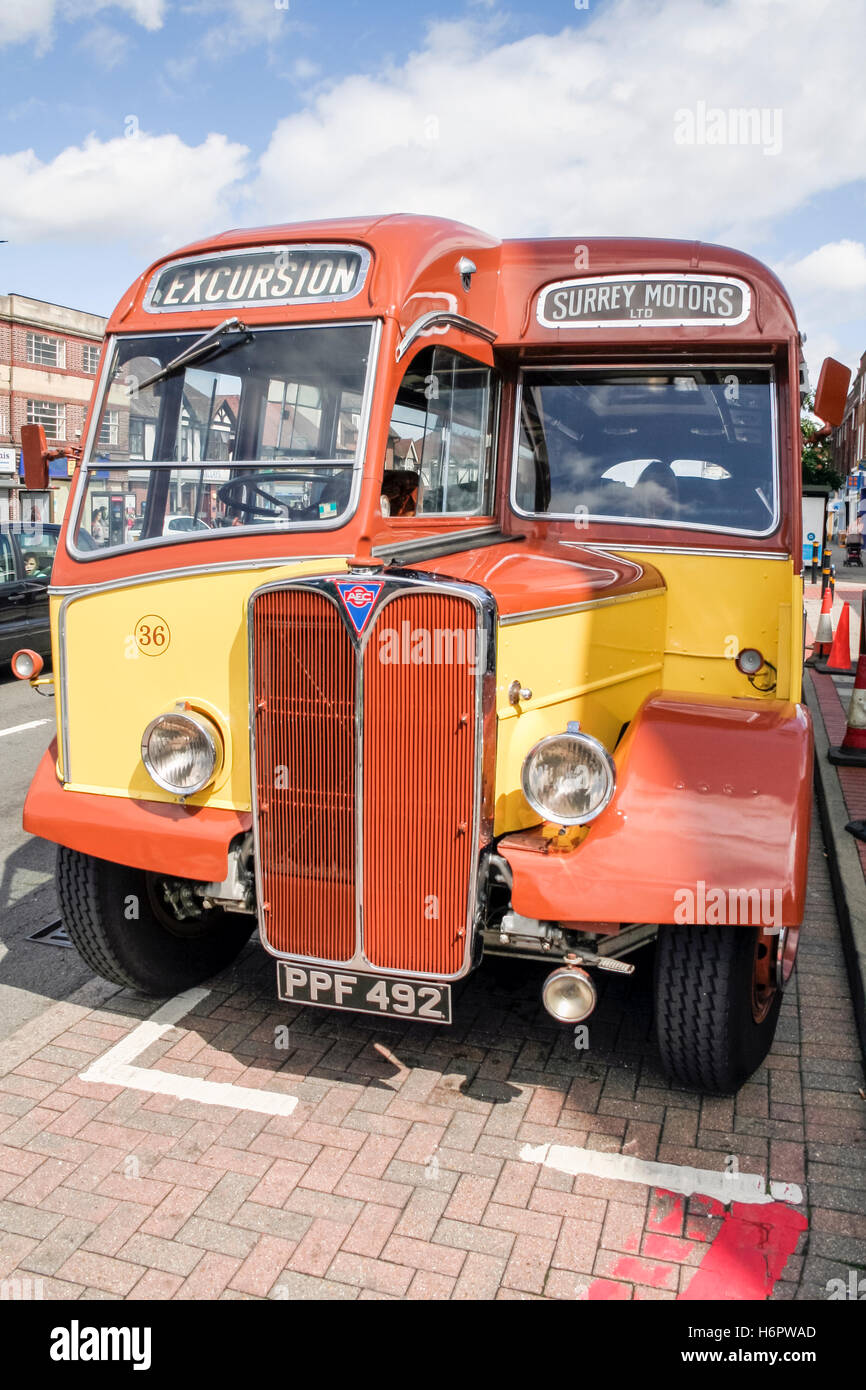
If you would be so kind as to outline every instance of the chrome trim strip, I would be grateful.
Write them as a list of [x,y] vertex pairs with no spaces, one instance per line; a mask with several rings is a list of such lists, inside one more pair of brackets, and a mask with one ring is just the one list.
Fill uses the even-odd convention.
[[532,610],[504,615],[499,618],[499,626],[502,627],[562,616],[570,614],[664,595],[667,591],[666,584],[657,587],[627,594],[622,594],[560,606]]
[[58,721],[61,754],[62,774],[62,782],[64,786],[71,782],[70,763],[70,746],[68,700],[68,671],[66,629],[66,610],[71,599],[67,599],[61,606],[58,621],[58,661],[59,667],[57,685],[60,695],[60,717]]
[[[199,253],[195,255],[176,257],[159,265],[154,272],[142,301],[142,308],[150,314],[214,312],[227,306],[283,309],[298,305],[311,305],[339,302],[354,298],[362,291],[366,282],[372,255],[366,247],[350,243],[287,242],[281,244],[252,245],[246,244],[227,250]],[[348,252],[359,255],[361,261],[357,283],[351,291],[339,295],[307,297],[221,301],[190,306],[180,304],[152,308],[152,297],[161,276],[175,267],[197,264],[202,261],[211,261],[273,252],[275,257],[295,251]]]
[[153,583],[176,578],[228,572],[245,571],[318,561],[328,565],[339,559],[352,559],[349,553],[343,554],[323,554],[296,556],[277,556],[266,559],[248,560],[212,565],[205,564],[151,572],[124,578],[84,585],[60,586],[48,586],[49,596],[68,595],[78,597],[110,590]]
[[[694,555],[755,559],[763,561],[791,561],[791,555],[786,552],[776,552],[726,549],[728,548],[664,546],[628,543],[623,545],[622,550],[625,555],[648,553]],[[584,549],[613,558],[623,558],[623,554],[610,550],[611,542],[598,543],[589,541],[584,543],[576,542],[562,542],[563,545]]]
[[[300,329],[369,326],[371,330],[368,364],[361,404],[361,425],[353,462],[339,461],[352,468],[352,484],[346,511],[331,520],[290,523],[282,526],[270,524],[245,527],[235,539],[248,536],[332,532],[343,528],[356,512],[361,490],[369,432],[372,399],[377,378],[383,327],[383,320],[370,319],[258,325],[257,332],[294,331]],[[99,405],[94,411],[74,493],[68,503],[69,521],[66,536],[66,551],[78,563],[93,563],[105,558],[141,552],[156,547],[205,542],[229,538],[229,528],[214,528],[210,533],[196,532],[194,542],[190,541],[188,532],[173,536],[161,536],[127,545],[105,547],[95,551],[78,550],[74,543],[74,533],[80,522],[88,475],[100,461],[92,459],[91,454],[97,421],[105,399],[105,378],[116,341],[152,336],[168,330],[154,328],[152,333],[119,334],[112,338],[105,356],[99,395],[92,398]],[[187,463],[170,460],[152,462],[145,460],[125,460],[114,465],[118,470],[132,468],[200,472],[209,462]],[[227,461],[228,468],[254,466],[260,462],[256,460]],[[334,460],[315,460],[314,466],[333,466]],[[291,460],[299,466],[309,461]]]
[[429,328],[439,324],[451,326],[491,343],[498,337],[496,331],[452,311],[444,310],[436,310],[420,316],[408,328],[396,348],[396,362],[400,361],[414,341]]
[[[331,586],[346,575],[311,576],[294,581],[276,581],[259,587],[250,595],[247,606],[250,720],[250,760],[254,856],[259,934],[264,949],[275,958],[307,964],[321,964],[400,978],[453,981],[463,977],[473,967],[479,868],[482,848],[492,839],[493,781],[495,774],[495,606],[492,596],[478,586],[451,580],[437,583],[436,577],[397,571],[383,576],[374,570],[371,576],[384,579],[386,588],[380,591],[370,622],[359,638]],[[366,648],[383,608],[410,590],[438,595],[448,593],[471,601],[477,613],[476,639],[485,655],[476,672],[476,714],[474,811],[470,878],[467,888],[467,917],[465,951],[460,971],[450,976],[382,968],[371,964],[363,950],[363,673]],[[352,960],[337,962],[276,951],[267,939],[261,906],[263,896],[258,815],[254,704],[254,640],[253,603],[264,592],[289,590],[319,592],[336,606],[356,651],[355,694],[356,946]]]
[[[594,522],[656,530],[660,528],[762,538],[775,534],[781,523],[781,466],[778,423],[778,397],[775,365],[765,360],[741,365],[764,369],[769,373],[771,432],[773,459],[774,509],[771,526],[762,531],[680,522],[658,518],[634,518],[593,514],[530,512],[520,509],[516,503],[517,467],[521,427],[521,411],[524,378],[528,369],[522,368],[518,379],[515,396],[514,426],[511,453],[511,476],[508,500],[512,512],[520,518],[546,521],[577,521],[578,515],[582,527]],[[562,365],[547,363],[534,369],[540,371],[602,372],[620,369],[615,365],[595,366],[591,364],[569,362]],[[654,361],[643,365],[655,368],[678,367],[683,371],[720,368],[737,365],[724,362],[700,362],[695,366],[688,361],[666,364]],[[639,551],[647,547],[625,543],[624,548]],[[640,370],[640,362],[634,365]]]
[[416,550],[424,551],[432,543],[458,542],[468,537],[474,539],[501,534],[499,527],[495,522],[482,527],[439,533],[434,533],[410,540],[389,542],[372,548],[372,555],[386,557],[393,553],[410,556]]

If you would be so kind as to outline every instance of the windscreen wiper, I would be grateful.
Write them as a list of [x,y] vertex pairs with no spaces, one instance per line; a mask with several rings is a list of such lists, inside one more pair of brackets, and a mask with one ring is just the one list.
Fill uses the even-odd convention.
[[231,317],[207,332],[157,371],[138,384],[136,390],[140,391],[167,377],[180,367],[185,365],[206,354],[225,333],[234,332],[249,334],[250,330],[236,317]]

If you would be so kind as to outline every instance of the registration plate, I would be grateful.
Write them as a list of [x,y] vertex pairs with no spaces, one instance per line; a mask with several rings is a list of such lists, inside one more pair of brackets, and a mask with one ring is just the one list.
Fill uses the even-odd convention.
[[445,1024],[451,1024],[451,985],[365,974],[352,971],[309,967],[285,961],[277,961],[277,997],[287,1002],[403,1018],[412,1018],[422,1021]]

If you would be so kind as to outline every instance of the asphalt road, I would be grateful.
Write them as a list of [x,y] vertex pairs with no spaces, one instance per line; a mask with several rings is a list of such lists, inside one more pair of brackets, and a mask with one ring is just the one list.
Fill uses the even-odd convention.
[[0,667],[0,1040],[55,1001],[62,1000],[92,976],[74,950],[26,940],[29,934],[58,918],[53,880],[54,846],[26,835],[21,826],[22,810],[30,780],[42,754],[54,735],[53,701],[36,694],[29,685],[12,678],[7,667]]

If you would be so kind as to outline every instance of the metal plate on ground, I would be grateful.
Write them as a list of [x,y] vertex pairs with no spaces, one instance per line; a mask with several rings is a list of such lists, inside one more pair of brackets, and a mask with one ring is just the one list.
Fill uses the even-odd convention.
[[45,944],[62,947],[73,948],[73,944],[69,938],[61,919],[54,921],[27,936],[27,940],[35,941]]

